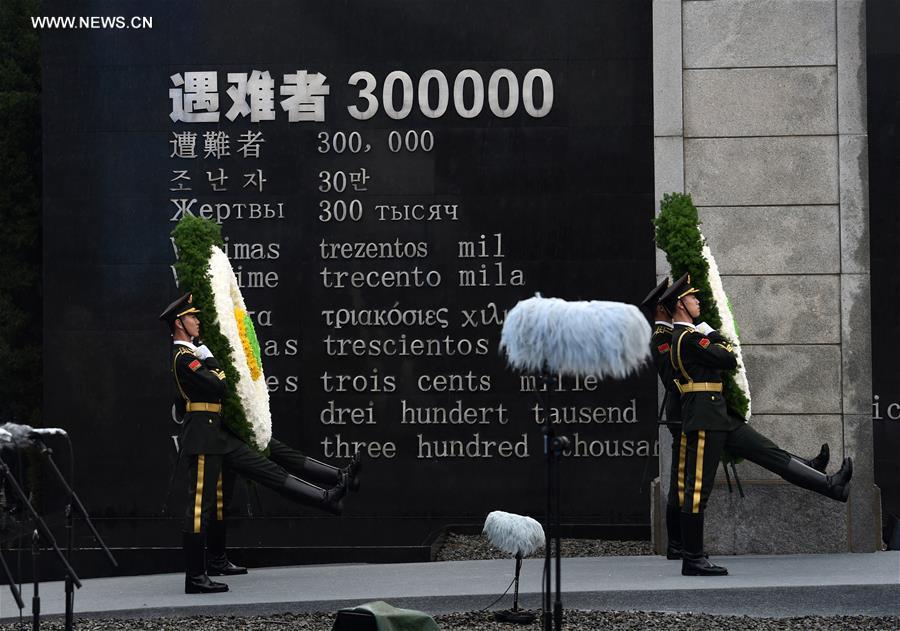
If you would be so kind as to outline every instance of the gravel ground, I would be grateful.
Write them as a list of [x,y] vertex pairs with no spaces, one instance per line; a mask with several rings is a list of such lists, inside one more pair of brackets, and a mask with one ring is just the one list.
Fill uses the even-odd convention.
[[[579,539],[562,539],[562,557],[626,556],[649,555],[653,554],[650,541],[622,541]],[[436,556],[436,561],[447,561],[493,559],[502,559],[509,558],[508,554],[492,547],[484,535],[465,535],[450,533]],[[543,548],[531,556],[540,557],[544,555]]]
[[[730,630],[737,631],[807,631],[900,630],[900,617],[834,616],[811,616],[791,618],[757,618],[745,616],[718,616],[694,613],[617,612],[569,610],[565,612],[564,628],[568,630],[629,630],[662,629],[676,631]],[[288,629],[302,631],[331,631],[335,617],[333,613],[281,614],[245,617],[225,616],[198,616],[174,618],[130,619],[77,619],[75,627],[81,631],[271,631]],[[562,540],[562,551],[564,557],[652,555],[650,543],[645,541],[613,541],[578,539]],[[466,612],[434,616],[441,631],[537,631],[541,629],[539,617],[532,625],[514,625],[496,622],[490,612]],[[463,535],[451,533],[437,555],[437,561],[509,558],[507,554],[491,547],[484,535]],[[0,624],[0,631],[25,631],[31,628],[31,618],[25,618],[22,624]],[[63,631],[62,620],[42,621],[41,628],[49,631]],[[543,556],[542,550],[533,556]]]
[[[568,630],[584,630],[603,629],[626,630],[665,629],[674,631],[721,630],[747,631],[762,630],[791,631],[822,630],[847,631],[862,630],[894,630],[900,628],[900,617],[821,617],[817,616],[777,619],[673,613],[567,611],[563,627]],[[195,631],[244,630],[263,631],[286,630],[330,631],[335,615],[330,614],[283,614],[254,617],[224,617],[198,616],[183,618],[76,620],[76,628],[82,631]],[[442,631],[517,631],[540,630],[539,620],[530,625],[515,625],[496,623],[490,613],[458,613],[434,617]],[[14,624],[0,625],[0,631],[30,629],[30,618],[21,626]],[[42,622],[41,628],[50,631],[63,630],[62,621]]]

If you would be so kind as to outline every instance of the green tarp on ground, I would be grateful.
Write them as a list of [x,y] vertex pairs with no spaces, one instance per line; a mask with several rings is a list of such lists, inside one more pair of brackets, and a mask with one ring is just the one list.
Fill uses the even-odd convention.
[[368,612],[372,613],[375,619],[378,631],[439,631],[439,627],[430,615],[423,612],[409,609],[396,608],[383,601],[374,601],[341,611]]

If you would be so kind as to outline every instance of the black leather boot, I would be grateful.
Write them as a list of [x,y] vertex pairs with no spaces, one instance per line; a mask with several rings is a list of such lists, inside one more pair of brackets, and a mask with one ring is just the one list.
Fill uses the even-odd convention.
[[346,478],[347,489],[352,492],[358,492],[360,485],[360,474],[362,466],[360,453],[357,451],[352,458],[350,462],[346,467],[342,469]]
[[846,502],[849,496],[853,470],[851,458],[845,458],[839,471],[829,476],[809,466],[800,459],[792,457],[788,464],[785,472],[782,477],[787,481],[802,488],[813,491],[840,502]]
[[813,458],[808,460],[794,454],[788,454],[792,457],[798,460],[802,463],[820,472],[824,473],[830,460],[830,449],[828,443],[822,443],[819,454]]
[[226,550],[226,522],[222,520],[210,522],[207,532],[207,576],[226,576],[247,574],[247,568],[235,564],[228,560]]
[[828,443],[822,443],[819,454],[811,460],[808,461],[809,466],[818,471],[824,473],[830,460],[830,449]]
[[682,541],[680,519],[681,509],[672,503],[668,503],[666,513],[667,540],[668,539],[666,554],[667,560],[678,560],[682,559]]
[[314,506],[336,515],[340,515],[342,511],[342,499],[346,493],[346,488],[343,477],[333,489],[323,489],[292,475],[288,475],[281,489],[281,493],[290,499],[306,505]]
[[205,570],[205,537],[203,533],[183,533],[183,545],[186,563],[185,594],[212,593],[228,592],[228,584],[211,581]]
[[359,475],[361,464],[359,453],[357,452],[346,467],[340,468],[306,457],[302,466],[301,477],[320,483],[332,485],[336,485],[343,479],[344,486],[350,491],[355,492],[359,490]]
[[683,546],[681,575],[690,576],[723,576],[728,574],[727,569],[710,563],[703,550],[703,535],[704,513],[687,513],[681,512],[681,530]]

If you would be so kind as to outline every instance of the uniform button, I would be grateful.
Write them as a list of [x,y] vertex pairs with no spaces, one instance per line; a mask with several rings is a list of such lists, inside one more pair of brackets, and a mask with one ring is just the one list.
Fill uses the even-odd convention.
[[208,421],[209,424],[212,424],[213,422],[212,418],[211,420],[210,418]]
[[717,399],[715,398],[717,397],[713,396],[712,395],[711,400],[715,401]]

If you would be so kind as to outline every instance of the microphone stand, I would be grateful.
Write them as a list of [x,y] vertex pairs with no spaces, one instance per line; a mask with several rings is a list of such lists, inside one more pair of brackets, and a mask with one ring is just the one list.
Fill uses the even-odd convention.
[[565,436],[555,436],[552,443],[554,466],[556,500],[555,513],[556,524],[555,528],[556,580],[556,597],[554,605],[554,615],[555,629],[558,631],[562,630],[563,610],[561,598],[562,589],[561,584],[561,462],[562,452],[569,447],[571,441]]
[[[17,587],[16,582],[5,558],[2,553],[2,549],[0,549],[0,569],[2,569],[3,576],[7,581],[11,594],[20,612],[24,609],[24,602],[22,598],[20,589]],[[6,508],[5,501],[0,509],[1,510]]]
[[[542,391],[546,393],[541,402],[544,403],[544,424],[543,429],[547,487],[547,515],[546,522],[547,540],[545,548],[544,574],[546,579],[543,595],[543,612],[542,625],[544,631],[562,630],[563,608],[561,598],[561,487],[560,463],[562,452],[571,445],[567,436],[557,436],[550,418],[549,408],[553,382],[557,377],[545,371],[541,375]],[[556,589],[555,602],[553,598],[552,573],[551,575],[552,559],[551,543],[555,543],[555,575]]]
[[[650,331],[645,319],[634,305],[603,301],[569,303],[559,299],[544,299],[538,293],[532,298],[522,300],[508,312],[504,320],[499,349],[507,351],[508,364],[513,368],[530,372],[543,384],[537,395],[540,403],[542,393],[546,393],[543,426],[547,487],[547,516],[545,531],[548,540],[545,553],[542,627],[544,631],[562,628],[563,610],[561,599],[561,458],[571,445],[569,438],[557,434],[552,424],[549,404],[554,377],[561,380],[563,372],[573,375],[587,374],[623,377],[636,371],[648,354]],[[605,348],[621,350],[627,345],[640,350],[611,358],[600,352]],[[552,602],[553,581],[550,544],[556,544],[556,599]],[[585,346],[585,339],[593,340],[590,346]]]
[[[69,497],[69,503],[66,507],[67,555],[70,559],[74,548],[73,538],[74,526],[74,514],[73,507],[77,509],[89,527],[94,538],[100,545],[113,568],[118,568],[117,562],[96,529],[86,509],[78,496],[68,483],[52,456],[53,452],[40,438],[31,437],[39,452],[46,460],[56,475]],[[65,627],[66,631],[73,629],[74,597],[73,579],[67,574],[65,582]]]
[[553,466],[551,451],[551,443],[554,433],[550,419],[548,407],[550,399],[549,392],[552,377],[547,373],[543,373],[541,380],[547,394],[544,398],[544,425],[543,429],[547,492],[546,503],[546,535],[544,573],[545,580],[543,588],[543,613],[542,622],[544,631],[552,631],[552,607],[551,603],[552,595],[552,583],[551,566],[553,535],[552,526],[552,482],[553,478],[552,471]]
[[39,557],[40,551],[38,530],[34,530],[32,536],[32,561],[33,587],[32,610],[32,627],[33,631],[38,631],[40,626],[40,601],[39,586],[40,582],[39,577]]
[[33,538],[34,587],[33,608],[33,627],[36,631],[39,627],[40,600],[37,573],[37,560],[39,552],[38,541],[39,537],[43,537],[44,539],[54,551],[57,557],[65,569],[68,577],[78,589],[82,586],[79,578],[58,546],[46,523],[40,516],[30,502],[27,495],[21,487],[7,464],[0,457],[0,469],[7,482],[26,507],[36,526]]
[[2,567],[3,574],[7,581],[12,595],[20,612],[24,609],[24,603],[21,596],[21,592],[16,585],[10,569],[1,552],[0,554],[0,567]]

